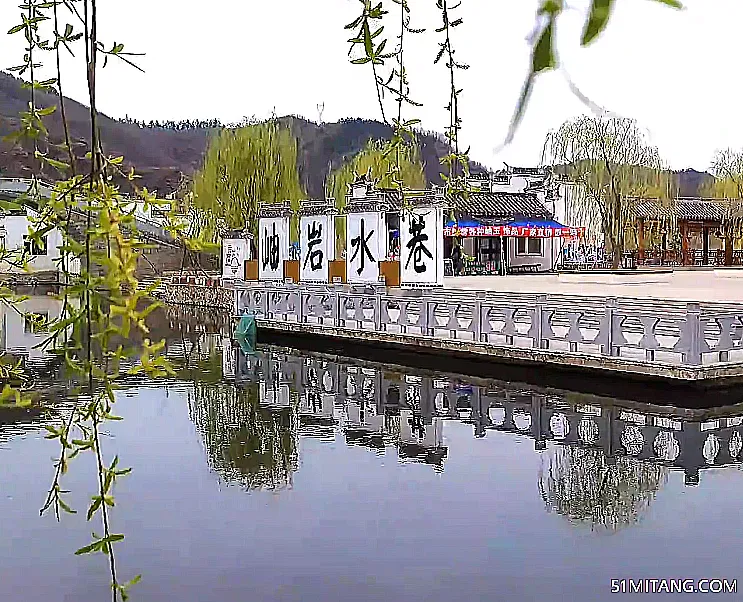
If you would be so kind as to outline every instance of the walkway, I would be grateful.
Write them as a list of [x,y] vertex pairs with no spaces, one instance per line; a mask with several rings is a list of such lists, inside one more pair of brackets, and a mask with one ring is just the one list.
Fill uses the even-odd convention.
[[445,288],[489,291],[505,293],[533,293],[642,298],[691,301],[743,302],[743,269],[701,269],[697,270],[681,270],[668,273],[639,272],[624,274],[605,274],[587,272],[576,274],[547,274],[496,276],[465,276],[445,278]]

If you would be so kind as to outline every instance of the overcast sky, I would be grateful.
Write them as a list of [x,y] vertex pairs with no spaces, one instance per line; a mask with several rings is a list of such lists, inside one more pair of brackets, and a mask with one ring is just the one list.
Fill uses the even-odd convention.
[[[99,76],[99,109],[110,116],[146,119],[218,118],[234,122],[245,116],[296,114],[318,121],[318,104],[324,103],[323,121],[334,121],[344,117],[379,118],[370,68],[347,63],[348,33],[342,27],[356,17],[362,5],[356,0],[216,0],[194,3],[172,0],[99,0],[100,39],[125,43],[127,50],[147,53],[138,60],[144,74],[122,64],[110,64]],[[573,0],[559,25],[558,44],[562,63],[576,85],[596,103],[620,115],[638,119],[671,167],[707,169],[717,148],[743,146],[738,54],[743,8],[742,0],[684,0],[687,9],[677,12],[651,0],[620,0],[606,33],[588,49],[578,45],[588,0]],[[516,165],[534,165],[540,160],[545,134],[566,119],[590,111],[575,96],[561,73],[553,73],[540,77],[523,123],[512,145],[495,153],[503,139],[530,59],[527,37],[533,27],[537,0],[464,0],[458,12],[465,24],[457,28],[454,42],[459,59],[472,65],[469,71],[460,73],[464,145],[470,145],[472,158],[497,169],[504,161]],[[442,131],[447,123],[448,78],[443,63],[432,65],[440,35],[434,32],[440,18],[433,0],[410,0],[414,27],[428,27],[428,32],[411,38],[406,50],[413,97],[425,105],[407,113],[422,120],[424,129]],[[22,36],[0,36],[0,68],[21,62]],[[85,101],[84,70],[77,68],[78,77],[67,76],[65,95]],[[18,21],[17,1],[0,2],[0,22],[4,31]],[[394,39],[394,20],[390,20],[385,33]]]

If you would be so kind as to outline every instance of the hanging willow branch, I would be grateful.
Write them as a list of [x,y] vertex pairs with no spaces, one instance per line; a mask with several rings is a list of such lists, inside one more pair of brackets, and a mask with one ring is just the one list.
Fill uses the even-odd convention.
[[[29,109],[21,114],[21,126],[10,139],[17,144],[31,146],[36,163],[23,205],[34,209],[28,239],[40,246],[45,246],[47,236],[56,229],[62,237],[59,271],[64,284],[62,316],[46,324],[49,334],[41,347],[63,356],[68,375],[76,383],[77,401],[67,417],[59,425],[47,426],[48,438],[59,442],[60,448],[54,478],[41,513],[52,510],[59,519],[61,512],[75,513],[66,500],[62,483],[73,458],[88,451],[96,458],[96,489],[86,513],[88,521],[99,520],[101,535],[94,533],[92,541],[77,550],[77,554],[100,552],[107,556],[113,602],[127,599],[128,589],[139,577],[124,584],[118,576],[114,548],[125,536],[112,530],[112,512],[115,502],[113,489],[118,479],[130,471],[119,467],[119,457],[107,459],[100,435],[107,421],[120,419],[112,413],[118,379],[122,374],[143,372],[152,377],[173,373],[160,352],[165,344],[144,340],[140,346],[131,343],[131,335],[137,330],[146,336],[148,330],[145,319],[158,306],[148,297],[153,289],[141,290],[134,271],[145,244],[138,237],[131,198],[125,198],[113,182],[115,176],[133,180],[134,173],[122,174],[123,158],[105,156],[98,125],[96,74],[113,56],[131,65],[135,54],[126,52],[120,42],[107,47],[98,37],[97,0],[25,0],[19,22],[8,31],[12,35],[22,32],[27,42],[23,62],[10,70],[28,78]],[[75,47],[81,44],[88,91],[90,131],[86,154],[79,156],[73,147],[64,105],[61,51],[66,49],[75,60]],[[57,106],[39,106],[39,91],[50,92],[55,85],[61,113],[63,143],[54,145],[44,120],[56,112]],[[38,81],[42,52],[52,52],[57,73],[53,79]],[[39,180],[51,169],[67,177],[55,184],[49,197],[43,195]],[[70,223],[74,220],[83,225],[83,241],[71,235]],[[165,204],[151,196],[145,197],[145,206]],[[51,25],[50,40],[46,40],[41,28]],[[76,24],[60,27],[65,16]],[[82,267],[79,272],[71,267],[74,262]]]
[[449,101],[445,108],[449,114],[449,124],[445,131],[449,152],[441,161],[448,169],[448,173],[442,175],[446,185],[447,194],[467,194],[468,188],[469,166],[469,149],[462,153],[460,152],[459,139],[462,123],[459,108],[459,99],[462,89],[456,86],[456,71],[469,69],[469,65],[459,62],[455,58],[455,50],[452,43],[452,30],[464,23],[461,18],[451,18],[451,13],[460,6],[461,2],[449,6],[448,0],[437,0],[437,7],[441,10],[442,24],[435,32],[444,34],[444,40],[439,43],[439,49],[433,64],[438,64],[444,57],[449,79]]
[[[523,84],[509,127],[505,141],[496,151],[512,141],[522,121],[537,76],[555,69],[560,65],[556,49],[555,39],[558,19],[567,6],[564,0],[541,0],[537,11],[535,27],[529,38],[531,50],[531,60],[529,70]],[[581,46],[585,47],[594,41],[606,28],[615,5],[615,0],[592,0],[581,38]],[[678,0],[650,0],[678,9],[682,9],[682,3]],[[578,95],[583,97],[575,87],[571,86]]]

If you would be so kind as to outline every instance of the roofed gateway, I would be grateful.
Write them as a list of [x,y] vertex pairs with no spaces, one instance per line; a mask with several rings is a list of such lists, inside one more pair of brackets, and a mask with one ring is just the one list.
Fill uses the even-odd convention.
[[638,199],[634,207],[635,227],[634,255],[639,265],[743,265],[743,252],[730,233],[725,225],[734,220],[734,215],[740,215],[740,201],[727,199],[695,198],[679,198],[668,201],[653,199]]

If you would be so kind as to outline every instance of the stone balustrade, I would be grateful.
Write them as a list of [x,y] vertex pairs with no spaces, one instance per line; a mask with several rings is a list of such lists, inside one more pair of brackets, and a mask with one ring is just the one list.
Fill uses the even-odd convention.
[[743,362],[743,305],[704,304],[649,300],[552,295],[504,294],[460,290],[404,291],[380,287],[356,288],[345,286],[312,286],[283,283],[272,285],[259,283],[236,289],[235,309],[238,314],[251,313],[266,324],[290,324],[299,329],[331,331],[336,334],[370,333],[403,335],[411,344],[442,340],[468,342],[470,346],[527,349],[572,355],[623,359],[636,362],[687,367],[722,365]]

